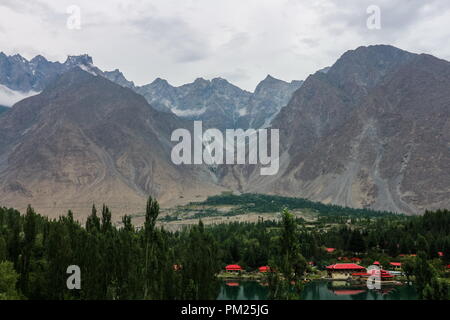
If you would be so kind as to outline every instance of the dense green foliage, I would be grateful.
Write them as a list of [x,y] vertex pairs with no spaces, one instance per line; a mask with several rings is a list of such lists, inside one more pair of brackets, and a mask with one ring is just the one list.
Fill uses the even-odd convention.
[[19,294],[17,293],[16,284],[18,280],[19,276],[16,271],[15,271],[11,262],[6,261],[4,262],[0,262],[0,300],[15,300],[20,298]]
[[270,262],[270,267],[278,272],[270,272],[268,278],[271,298],[276,299],[296,299],[301,293],[303,277],[307,270],[307,262],[301,253],[301,247],[298,240],[299,238],[297,224],[294,217],[285,209],[282,213],[281,232],[279,240],[279,252]]
[[[214,276],[219,270],[219,264],[216,253],[216,244],[210,233],[206,232],[202,224],[184,232],[172,234],[154,226],[159,210],[158,203],[150,199],[147,206],[145,226],[138,230],[133,227],[128,216],[123,217],[123,227],[119,229],[112,225],[110,210],[104,205],[99,218],[95,206],[87,220],[85,229],[73,219],[73,214],[69,211],[68,215],[57,220],[50,220],[35,213],[32,208],[28,208],[26,215],[22,216],[14,209],[0,209],[0,268],[6,272],[0,277],[0,298],[17,298],[15,283],[19,292],[27,299],[212,299],[216,297],[218,287]],[[66,285],[67,275],[66,270],[69,265],[77,265],[81,268],[82,290],[68,290]],[[182,266],[181,270],[175,270],[174,265]]]
[[[298,242],[301,247],[302,255],[309,261],[313,261],[320,266],[335,262],[337,257],[342,256],[352,257],[356,256],[366,259],[368,263],[378,260],[390,261],[401,254],[412,254],[417,252],[421,249],[420,238],[425,238],[427,243],[423,249],[429,259],[438,258],[438,251],[443,252],[442,263],[449,263],[450,249],[450,233],[441,227],[449,217],[449,211],[438,211],[434,213],[428,212],[423,216],[413,217],[399,216],[375,219],[355,218],[345,223],[320,224],[308,223],[298,219]],[[233,223],[209,227],[220,246],[223,262],[238,263],[251,270],[267,263],[280,249],[277,242],[281,228],[280,223],[261,220],[257,223]],[[328,254],[323,247],[332,247],[338,249],[332,254]],[[429,225],[429,218],[436,220],[435,224]],[[436,228],[442,228],[440,232],[436,232]],[[440,216],[439,220],[434,218]]]
[[391,216],[394,214],[390,212],[383,212],[366,209],[356,209],[334,205],[327,205],[319,202],[315,202],[301,198],[285,197],[272,195],[254,194],[247,194],[237,195],[230,193],[224,193],[220,195],[210,197],[205,201],[200,204],[209,205],[238,205],[239,208],[234,210],[237,213],[244,214],[250,212],[268,213],[269,212],[280,212],[285,208],[290,210],[299,209],[310,209],[322,215],[328,216],[345,216],[372,217]]
[[[142,228],[133,227],[130,216],[124,216],[120,229],[113,224],[110,210],[104,205],[98,216],[95,205],[84,227],[74,220],[72,212],[56,220],[52,220],[35,213],[31,206],[23,216],[17,210],[0,208],[0,299],[215,299],[218,292],[218,282],[215,275],[226,265],[237,263],[250,272],[265,264],[270,266],[278,273],[269,273],[268,280],[272,299],[289,299],[298,297],[304,275],[311,271],[306,262],[313,261],[322,271],[326,265],[336,262],[339,257],[361,257],[364,265],[370,265],[375,259],[387,266],[389,261],[403,261],[406,275],[416,281],[420,296],[425,299],[440,299],[448,297],[448,281],[444,281],[444,266],[449,263],[450,251],[450,212],[446,210],[427,212],[422,216],[412,217],[390,214],[377,214],[363,210],[359,216],[352,208],[340,215],[333,210],[343,210],[329,205],[330,215],[323,208],[317,221],[308,221],[297,219],[286,210],[281,210],[281,221],[266,221],[262,218],[256,223],[235,223],[206,226],[201,222],[196,226],[171,233],[156,225],[160,206],[150,197],[146,208],[145,223]],[[81,290],[68,290],[66,286],[67,275],[66,270],[69,265],[80,265],[82,281]],[[252,211],[260,206],[255,195],[248,195],[252,200]],[[207,200],[224,204],[226,197]],[[325,247],[337,248],[332,254],[326,252]],[[417,258],[398,256],[418,253]],[[286,207],[292,208],[294,202],[286,202]],[[260,200],[267,204],[268,196]],[[240,199],[242,206],[247,205]]]

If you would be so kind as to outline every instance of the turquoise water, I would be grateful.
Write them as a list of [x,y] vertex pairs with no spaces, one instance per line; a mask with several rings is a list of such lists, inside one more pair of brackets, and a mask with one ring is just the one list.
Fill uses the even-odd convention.
[[[358,285],[360,286],[351,285],[342,281],[313,281],[306,284],[301,295],[301,299],[306,300],[417,300],[417,294],[413,285],[409,285],[393,286],[383,285],[381,290],[369,290],[366,286]],[[268,292],[268,288],[254,281],[228,281],[221,284],[218,300],[262,300],[267,299]]]

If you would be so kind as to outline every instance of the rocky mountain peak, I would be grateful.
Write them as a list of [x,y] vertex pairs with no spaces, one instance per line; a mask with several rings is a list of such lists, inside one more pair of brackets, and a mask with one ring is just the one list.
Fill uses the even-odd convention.
[[275,86],[283,85],[288,84],[288,83],[282,80],[275,78],[270,75],[267,75],[265,79],[260,82],[257,86],[255,90],[255,94],[256,93],[267,88],[269,88]]
[[199,86],[207,86],[211,83],[210,81],[205,79],[201,77],[197,77],[193,83],[194,85]]
[[263,79],[263,83],[265,80],[265,82],[274,81],[280,81],[280,80],[276,78],[269,74],[268,74],[264,80]]
[[106,71],[102,73],[100,71],[100,74],[111,81],[120,85],[124,87],[130,88],[134,88],[135,87],[134,82],[130,81],[127,80],[123,74],[119,69],[116,69],[112,71]]
[[44,57],[42,55],[38,55],[36,56],[30,60],[30,64],[31,63],[35,65],[41,63],[45,63],[49,61]]
[[24,57],[19,54],[16,54],[14,55],[10,58],[14,61],[22,63],[27,63],[28,61],[28,60],[24,58]]
[[220,77],[216,77],[211,80],[211,83],[215,84],[226,85],[231,84],[225,79]]
[[[350,50],[344,53],[329,70],[326,74],[328,78],[337,85],[348,90],[353,95],[357,97],[364,93],[369,88],[373,88],[388,73],[411,61],[417,55],[397,48],[389,45],[375,45],[371,46],[363,46],[354,50]],[[356,86],[359,89],[355,90]]]
[[153,86],[158,86],[165,87],[170,86],[169,82],[167,80],[157,77],[159,78],[157,78],[150,84]]
[[87,65],[85,66],[93,65],[93,61],[92,57],[86,54],[81,55],[73,56],[69,55],[64,63],[67,67],[75,66],[80,65]]

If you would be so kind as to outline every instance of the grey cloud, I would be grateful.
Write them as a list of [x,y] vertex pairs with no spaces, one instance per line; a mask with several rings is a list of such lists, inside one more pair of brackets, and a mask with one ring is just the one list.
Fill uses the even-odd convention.
[[251,36],[246,32],[237,32],[232,35],[231,39],[224,44],[223,45],[221,49],[228,50],[232,50],[236,48],[241,48],[249,44],[251,40]]
[[382,28],[383,32],[379,32],[384,39],[393,39],[403,33],[414,27],[417,23],[424,20],[433,18],[433,16],[450,9],[450,1],[430,0],[425,1],[421,0],[396,1],[388,0],[361,0],[357,1],[347,0],[340,0],[336,5],[335,10],[331,10],[322,14],[320,19],[322,24],[330,26],[330,29],[337,25],[343,26],[349,30],[356,31],[363,35],[366,35],[373,32],[367,28],[366,23],[368,16],[366,11],[369,6],[376,5],[380,7],[381,13]]
[[[447,40],[450,35],[450,20],[444,16],[450,16],[450,1],[432,0],[320,0],[311,1],[291,0],[262,0],[258,1],[220,0],[144,0],[140,1],[110,0],[91,1],[87,0],[0,0],[0,14],[9,12],[6,7],[14,13],[0,18],[0,50],[10,54],[19,53],[28,57],[41,54],[52,60],[64,60],[67,54],[89,53],[99,67],[107,69],[119,68],[130,80],[143,84],[157,77],[163,77],[177,85],[189,82],[198,77],[223,77],[248,90],[253,90],[257,83],[269,73],[286,80],[304,79],[311,73],[332,63],[346,51],[364,45],[379,43],[392,44],[409,51],[430,53],[441,58],[450,59],[450,44]],[[72,32],[65,27],[67,16],[65,8],[71,4],[79,5],[82,11],[82,30]],[[367,30],[367,6],[380,5],[382,17],[382,30]]]
[[29,1],[25,0],[1,0],[0,7],[5,7],[20,14],[28,14],[32,15],[37,16],[44,22],[49,23],[54,23],[60,21],[65,21],[66,17],[56,12],[46,3],[42,1],[38,0]]
[[141,37],[151,45],[161,45],[162,54],[168,54],[173,56],[175,62],[191,62],[201,60],[205,58],[210,54],[210,50],[207,39],[196,33],[181,19],[177,18],[157,18],[149,16],[138,20],[132,21],[131,25],[134,27],[137,36]]

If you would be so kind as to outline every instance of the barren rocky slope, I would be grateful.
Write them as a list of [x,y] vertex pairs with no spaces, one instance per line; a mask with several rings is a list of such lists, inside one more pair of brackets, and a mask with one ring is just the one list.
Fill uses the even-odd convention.
[[73,208],[76,214],[86,214],[93,202],[100,204],[105,202],[112,206],[117,214],[141,210],[147,196],[152,193],[164,204],[167,200],[174,204],[181,196],[187,198],[219,192],[221,188],[208,183],[211,179],[209,172],[201,167],[174,166],[170,159],[171,142],[170,135],[174,129],[189,125],[171,114],[159,112],[150,107],[143,97],[102,77],[94,76],[77,68],[62,75],[59,79],[52,83],[40,94],[26,99],[13,106],[12,110],[0,118],[0,204],[7,206],[13,206],[22,209],[30,203],[42,212],[52,215],[64,213],[68,208]]
[[414,55],[390,46],[361,47],[344,54],[326,74],[319,72],[309,77],[274,121],[272,127],[280,129],[282,147],[281,168],[278,175],[270,177],[260,177],[257,170],[245,168],[246,174],[240,174],[242,190],[275,193],[304,197],[325,202],[355,207],[364,207],[410,213],[418,213],[427,208],[441,208],[450,206],[450,95],[450,63],[427,55]]

